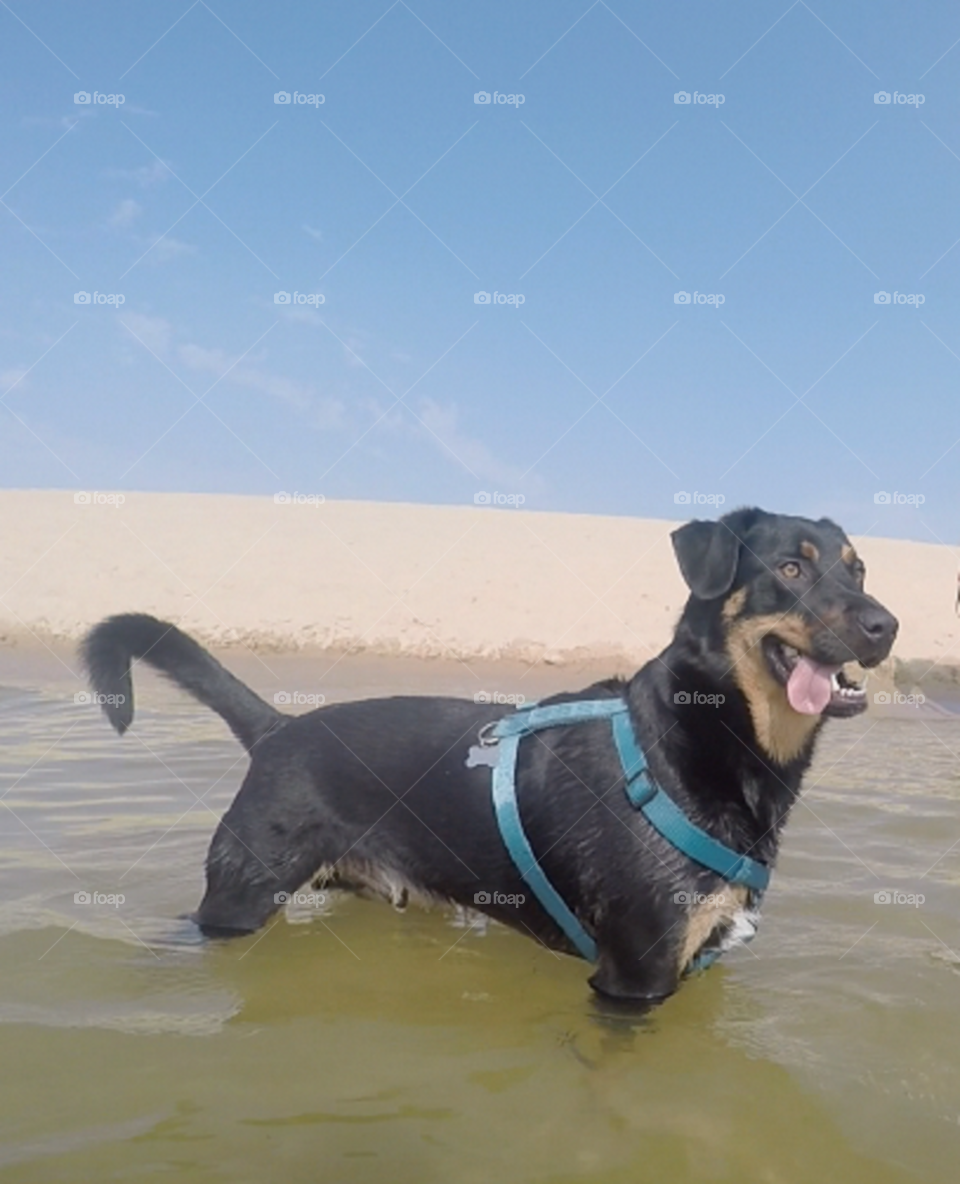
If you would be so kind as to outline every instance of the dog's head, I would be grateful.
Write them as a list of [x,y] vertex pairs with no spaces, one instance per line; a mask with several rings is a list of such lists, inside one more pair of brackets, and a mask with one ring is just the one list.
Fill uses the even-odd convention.
[[693,520],[671,535],[681,571],[691,592],[682,620],[686,637],[699,646],[699,653],[715,677],[732,678],[747,701],[759,745],[778,762],[787,763],[802,751],[822,716],[850,717],[866,710],[866,691],[846,678],[842,665],[854,661],[871,668],[888,656],[899,626],[896,618],[864,590],[865,567],[845,534],[835,523],[767,513],[758,509],[741,509],[714,522]]

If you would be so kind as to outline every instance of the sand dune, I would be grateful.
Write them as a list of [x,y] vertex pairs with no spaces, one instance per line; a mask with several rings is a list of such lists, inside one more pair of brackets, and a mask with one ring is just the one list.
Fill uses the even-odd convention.
[[[601,658],[626,669],[645,660],[666,643],[685,596],[668,537],[676,522],[489,508],[345,502],[276,504],[271,497],[182,494],[126,493],[121,505],[91,501],[78,503],[69,491],[0,491],[4,542],[0,564],[0,629],[8,642],[31,637],[74,640],[96,620],[113,612],[139,610],[175,620],[207,643],[287,650],[322,648],[429,657],[539,658],[557,662]],[[954,613],[957,561],[949,547],[869,537],[856,542],[869,568],[868,587],[901,618],[898,658],[960,663],[960,622]]]

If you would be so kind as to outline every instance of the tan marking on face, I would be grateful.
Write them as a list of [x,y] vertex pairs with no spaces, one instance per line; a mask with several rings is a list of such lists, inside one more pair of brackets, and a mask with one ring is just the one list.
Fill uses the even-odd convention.
[[680,968],[682,972],[705,944],[718,926],[732,921],[735,915],[746,907],[748,891],[744,885],[724,884],[722,888],[691,906],[686,929],[680,950]]
[[747,597],[747,591],[746,587],[742,587],[731,594],[725,602],[722,609],[722,616],[727,621],[732,621],[742,610],[745,604]]
[[858,561],[858,557],[854,548],[848,542],[841,547],[841,558],[843,562],[849,566],[853,565]]
[[815,563],[819,561],[820,555],[818,548],[811,541],[805,540],[801,542],[799,550],[802,556]]
[[805,653],[809,653],[812,646],[809,628],[799,615],[791,613],[781,617],[773,614],[747,618],[732,624],[727,633],[727,648],[732,664],[731,672],[748,703],[758,743],[777,763],[785,764],[798,756],[808,742],[821,719],[821,715],[806,715],[794,711],[788,701],[785,688],[778,683],[769,670],[761,645],[762,638],[769,634]]

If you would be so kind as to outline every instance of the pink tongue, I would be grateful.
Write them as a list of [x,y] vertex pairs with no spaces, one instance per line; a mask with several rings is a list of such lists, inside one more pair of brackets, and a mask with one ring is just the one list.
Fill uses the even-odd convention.
[[812,715],[821,713],[829,703],[832,693],[832,675],[838,671],[841,667],[822,665],[805,656],[801,656],[790,674],[786,689],[789,702],[792,708],[799,713]]

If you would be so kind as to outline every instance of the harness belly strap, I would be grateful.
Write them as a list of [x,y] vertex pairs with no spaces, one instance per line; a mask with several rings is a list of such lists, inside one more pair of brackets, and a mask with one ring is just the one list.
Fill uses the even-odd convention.
[[[529,708],[501,718],[491,730],[499,743],[499,758],[493,772],[493,805],[501,835],[522,879],[582,956],[589,961],[596,961],[598,947],[544,873],[522,827],[516,795],[516,768],[520,740],[540,729],[610,719],[613,737],[622,766],[627,797],[659,834],[685,855],[730,882],[743,884],[759,895],[768,886],[770,871],[765,865],[724,845],[692,822],[672,798],[653,781],[635,734],[626,701],[619,697]],[[715,956],[695,959],[695,965],[709,964]]]
[[515,777],[516,762],[521,732],[516,732],[501,739],[499,761],[493,773],[493,802],[501,836],[521,876],[545,909],[573,943],[583,958],[589,961],[596,961],[597,953],[596,945],[551,883],[540,866],[523,829],[516,798]]

